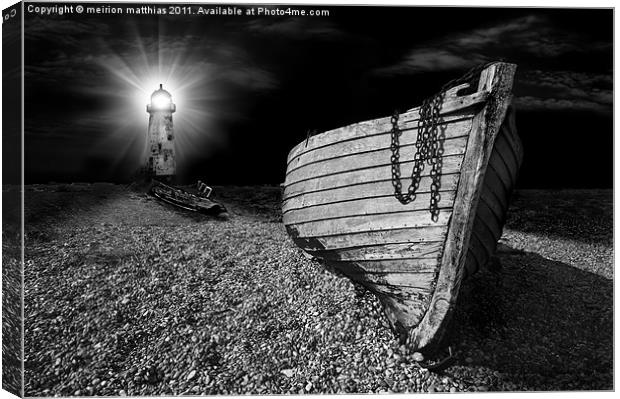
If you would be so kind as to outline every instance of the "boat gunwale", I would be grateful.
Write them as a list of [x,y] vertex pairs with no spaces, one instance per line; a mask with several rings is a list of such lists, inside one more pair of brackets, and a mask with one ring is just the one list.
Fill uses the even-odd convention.
[[[355,136],[341,140],[331,142],[317,146],[308,147],[307,150],[293,156],[291,154],[293,150],[289,153],[289,157],[287,160],[287,175],[288,173],[288,166],[297,158],[314,151],[319,150],[332,146],[355,141],[359,141],[384,135],[388,135],[391,134],[391,129],[389,130],[382,130],[379,132],[361,136]],[[466,113],[468,114],[446,115],[441,116],[447,116],[454,119],[445,120],[444,118],[438,125],[438,126],[461,122],[469,120],[472,120],[476,113]],[[332,133],[338,130],[357,125],[355,124],[324,132],[312,137],[317,137],[324,134]],[[399,128],[402,133],[410,131],[417,130],[418,126],[408,126],[405,128]],[[380,120],[385,118],[378,118],[359,123],[367,123]],[[402,121],[406,124],[412,123],[417,121],[417,119],[414,120]]]
[[[475,106],[486,102],[490,93],[488,90],[480,90],[474,93],[445,100],[442,104],[442,109],[439,115],[446,116]],[[300,142],[292,148],[287,157],[287,165],[295,157],[302,154],[296,154],[303,147],[320,148],[321,146],[310,145],[310,141],[316,141],[316,138],[323,138],[332,135],[336,132],[357,127],[361,125],[384,120],[389,121],[391,116],[375,118],[354,123],[325,131],[310,137]],[[403,119],[403,123],[411,123],[419,120],[419,111],[420,107],[416,107],[403,113],[399,114],[399,119]],[[471,116],[466,116],[466,118],[475,116],[479,112],[473,112]],[[365,135],[358,137],[366,137]],[[338,143],[339,141],[331,143]]]

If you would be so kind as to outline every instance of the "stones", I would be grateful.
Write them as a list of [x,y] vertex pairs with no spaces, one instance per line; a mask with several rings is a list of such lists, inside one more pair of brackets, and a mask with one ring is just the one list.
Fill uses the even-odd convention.
[[280,371],[283,374],[288,378],[291,378],[294,374],[294,370],[290,369],[284,369]]
[[195,371],[197,370],[191,370],[186,377],[186,381],[190,381],[190,380],[194,379],[194,376],[195,378],[197,372]]
[[417,362],[421,362],[424,361],[424,356],[419,352],[414,352],[411,357],[413,361]]
[[[423,368],[415,362],[438,360],[430,354],[425,359],[397,341],[388,326],[377,299],[369,293],[357,296],[350,280],[327,273],[319,263],[306,260],[289,240],[281,224],[275,221],[279,204],[274,200],[269,203],[269,211],[255,211],[258,198],[269,192],[260,187],[234,194],[230,204],[253,201],[252,206],[237,205],[235,216],[226,222],[203,218],[195,220],[150,202],[134,207],[119,187],[114,207],[85,207],[85,220],[72,226],[55,225],[58,232],[32,250],[33,263],[23,270],[32,288],[26,291],[27,312],[26,337],[48,352],[37,353],[27,347],[25,380],[27,396],[69,396],[77,392],[102,396],[120,395],[175,396],[182,393],[208,395],[261,393],[267,395],[294,393],[348,393],[446,391],[450,392],[549,389],[601,389],[610,379],[606,373],[590,374],[583,364],[611,364],[611,353],[604,344],[586,341],[587,345],[566,352],[556,343],[573,344],[572,335],[546,335],[571,330],[542,324],[547,342],[537,335],[535,340],[544,347],[539,357],[521,340],[545,318],[532,318],[531,312],[542,311],[549,316],[548,307],[524,306],[525,312],[505,316],[504,336],[472,325],[467,311],[456,325],[454,343],[459,362],[449,370],[450,379]],[[571,289],[558,290],[558,294],[527,288],[536,282],[520,254],[500,255],[516,259],[503,265],[508,273],[502,294],[520,293],[512,297],[522,305],[544,304],[544,298],[563,305],[563,295],[571,296]],[[555,353],[568,362],[565,375],[535,376],[538,368]],[[586,330],[577,322],[578,340],[611,324],[592,315]],[[113,219],[106,237],[93,233],[90,222],[99,227],[100,219]],[[569,315],[591,317],[580,311],[579,301],[565,301],[579,305]],[[514,359],[522,360],[526,375],[515,366]],[[542,258],[527,255],[526,260],[545,262]],[[555,263],[553,269],[562,274],[563,266]],[[61,237],[68,245],[57,251]],[[482,313],[483,328],[489,319]],[[85,243],[100,242],[96,248]],[[148,317],[139,318],[149,309]]]

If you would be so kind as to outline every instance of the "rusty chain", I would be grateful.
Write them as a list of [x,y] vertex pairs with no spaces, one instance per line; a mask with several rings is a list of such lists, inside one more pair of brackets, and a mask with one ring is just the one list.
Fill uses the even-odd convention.
[[398,126],[399,114],[397,110],[391,117],[391,158],[392,184],[394,188],[394,195],[401,203],[405,205],[415,200],[425,166],[425,161],[431,168],[429,173],[430,179],[430,204],[429,208],[432,220],[437,223],[439,215],[439,208],[441,180],[441,173],[444,149],[443,148],[443,133],[440,134],[439,126],[441,109],[446,91],[463,83],[473,84],[475,79],[479,78],[481,72],[493,63],[487,63],[471,69],[464,75],[445,84],[437,94],[424,100],[419,110],[419,117],[417,127],[417,135],[415,144],[416,152],[414,156],[412,170],[410,178],[411,182],[405,194],[402,189],[400,162],[400,137],[403,133]]

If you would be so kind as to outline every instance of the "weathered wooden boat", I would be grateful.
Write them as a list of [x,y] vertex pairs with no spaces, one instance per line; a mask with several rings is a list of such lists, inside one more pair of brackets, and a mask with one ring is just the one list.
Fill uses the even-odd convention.
[[212,189],[199,181],[195,190],[188,188],[184,189],[166,184],[156,179],[152,179],[150,191],[152,195],[161,200],[168,203],[187,210],[209,214],[217,215],[227,212],[224,206],[209,198]]
[[[510,104],[515,64],[491,63],[471,71],[463,77],[443,87],[439,93],[425,101],[422,106],[394,116],[362,122],[309,137],[290,150],[283,196],[283,221],[290,236],[301,249],[369,289],[379,298],[394,331],[413,348],[424,351],[435,348],[447,326],[463,279],[488,263],[501,236],[510,197],[522,159],[522,148],[514,124],[514,113]],[[410,176],[401,179],[401,171],[412,171]]]

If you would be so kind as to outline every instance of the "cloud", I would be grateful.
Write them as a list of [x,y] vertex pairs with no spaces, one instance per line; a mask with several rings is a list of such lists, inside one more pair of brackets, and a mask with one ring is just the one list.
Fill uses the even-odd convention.
[[515,97],[514,102],[518,110],[525,110],[538,111],[542,110],[563,111],[591,111],[599,113],[609,113],[613,111],[613,107],[598,103],[598,102],[585,99],[569,99],[543,98],[528,96],[523,96],[521,97]]
[[[440,37],[421,44],[409,50],[400,62],[375,70],[376,74],[387,76],[410,75],[428,72],[464,70],[491,60],[505,58],[509,61],[513,59],[528,60],[525,64],[536,65],[539,69],[543,65],[558,64],[555,60],[568,55],[580,58],[590,56],[611,53],[611,43],[589,39],[574,32],[556,28],[546,18],[539,16],[526,16],[498,24]],[[596,73],[562,70],[520,69],[515,84],[516,102],[522,110],[585,110],[608,114],[613,108],[613,91],[612,72]]]
[[375,70],[375,74],[388,76],[440,71],[461,70],[489,61],[499,59],[512,59],[516,57],[527,57],[541,60],[541,61],[567,54],[581,54],[587,52],[595,52],[610,51],[612,44],[607,42],[591,41],[577,33],[556,28],[545,18],[541,16],[530,15],[489,26],[443,36],[418,45],[409,50],[401,61],[395,64],[382,67]]
[[[132,74],[143,73],[146,68],[155,69],[186,76],[203,76],[209,74],[211,80],[220,79],[231,85],[248,90],[269,90],[277,87],[277,79],[268,71],[260,67],[244,49],[224,40],[188,35],[168,37],[118,37],[89,41],[89,46],[81,46],[74,48],[72,43],[79,41],[80,29],[86,29],[89,24],[80,24],[80,28],[62,29],[63,39],[55,52],[42,59],[34,59],[26,63],[25,68],[27,83],[34,85],[39,84],[56,84],[69,81],[74,82],[73,87],[78,87],[82,90],[92,87],[101,87],[104,83],[102,78],[106,75]],[[43,35],[38,28],[28,34],[33,38],[38,38]],[[60,34],[56,30],[54,35]],[[52,29],[48,23],[47,28]]]
[[328,20],[322,21],[310,18],[291,18],[281,19],[259,18],[251,21],[246,24],[246,28],[249,32],[262,35],[275,35],[289,39],[297,40],[306,39],[314,39],[340,40],[350,36],[332,24]]
[[409,54],[403,61],[391,66],[377,69],[375,73],[379,75],[396,75],[413,74],[419,72],[432,71],[465,70],[475,65],[484,63],[486,59],[480,55],[472,54],[470,56],[457,54],[449,50],[440,50],[428,48],[421,48]]
[[556,110],[579,110],[594,111],[600,113],[609,113],[613,111],[613,80],[612,73],[603,74],[568,71],[548,71],[534,70],[523,73],[519,78],[519,91],[524,94],[516,97],[515,101],[520,109],[535,110],[539,109]]

